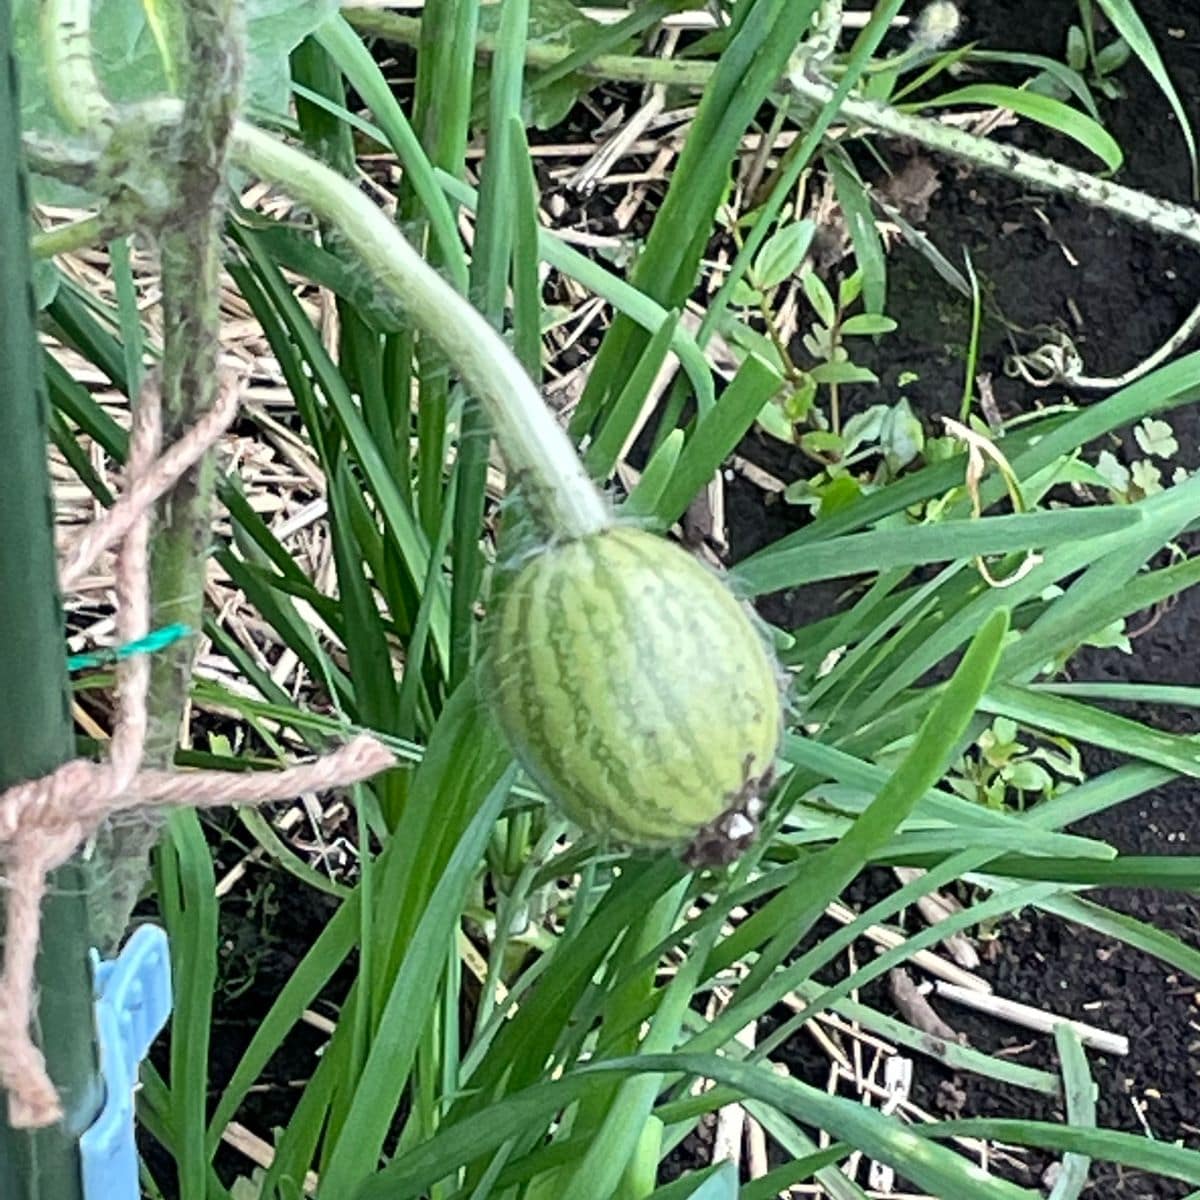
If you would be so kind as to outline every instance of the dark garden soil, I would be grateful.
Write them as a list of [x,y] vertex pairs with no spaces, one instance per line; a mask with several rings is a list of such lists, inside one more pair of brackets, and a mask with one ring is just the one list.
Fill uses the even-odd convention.
[[[1012,184],[933,162],[940,182],[923,225],[952,262],[968,249],[992,307],[1014,326],[1058,325],[1072,332],[1090,374],[1121,373],[1168,338],[1200,296],[1200,255],[1067,202],[1024,193]],[[1003,925],[983,972],[999,994],[1128,1035],[1132,1048],[1127,1059],[1090,1056],[1099,1087],[1099,1120],[1103,1125],[1200,1146],[1200,982],[1174,974],[1157,960],[1030,910]],[[334,902],[253,865],[241,885],[222,902],[223,957],[213,1033],[211,1088],[218,1093],[278,991],[329,917]],[[911,251],[899,249],[891,260],[889,311],[901,324],[867,359],[883,383],[864,403],[896,397],[903,372],[920,376],[904,391],[925,418],[958,408],[967,308]],[[1132,62],[1119,75],[1129,99],[1102,104],[1106,121],[1128,156],[1121,180],[1180,202],[1190,199],[1187,161],[1178,127],[1148,75]],[[1193,649],[1200,637],[1200,599],[1193,592],[1168,611],[1133,618],[1134,652],[1087,651],[1072,666],[1073,677],[1197,685],[1200,675]],[[1200,812],[1189,783],[1163,788],[1080,824],[1076,830],[1135,854],[1187,853],[1200,837]],[[968,1],[966,36],[988,45],[1061,57],[1075,0]],[[918,1058],[913,1100],[935,1114],[1063,1119],[1052,1102],[987,1081],[954,1075]],[[240,1119],[262,1137],[286,1123],[302,1083],[314,1071],[323,1034],[301,1025],[242,1108]],[[1142,0],[1137,2],[1196,125],[1200,125],[1200,3]],[[772,500],[739,475],[731,476],[725,501],[733,562],[805,522],[804,511]],[[1183,893],[1124,891],[1095,894],[1096,899],[1200,946],[1200,897]],[[1046,1069],[1054,1066],[1053,1040],[943,1006],[940,1014],[976,1047]],[[1086,1196],[1119,1200],[1170,1200],[1188,1191],[1168,1181],[1095,1165]],[[979,370],[990,374],[999,411],[1007,418],[1030,407],[1032,389],[1005,376],[1002,363],[1010,345],[998,320],[986,333]],[[831,587],[767,597],[763,614],[785,627],[825,614],[838,595]],[[805,464],[779,444],[754,435],[740,452],[786,479],[799,477]],[[797,1076],[824,1085],[829,1061],[803,1033],[781,1055]],[[1185,408],[1170,418],[1186,465],[1200,462],[1200,414]],[[1187,710],[1133,711],[1140,720],[1179,732],[1194,732],[1200,720]],[[1084,151],[1039,131],[1028,140],[1064,159],[1090,168]],[[708,1161],[703,1131],[686,1142],[671,1163],[674,1170]],[[1012,1178],[1035,1189],[1050,1158],[1030,1153]],[[847,898],[854,903],[878,898],[891,879],[872,871]],[[244,1157],[222,1149],[217,1167],[227,1181],[250,1170]],[[245,853],[231,824],[219,850],[228,868]],[[882,983],[865,992],[867,1002],[895,1011]],[[1107,754],[1089,751],[1084,758],[1093,773],[1115,765]],[[327,994],[343,996],[353,964],[342,971]],[[893,166],[902,166],[912,149],[885,146]],[[1039,394],[1045,404],[1063,399],[1053,390]],[[1006,130],[997,136],[1023,141],[1023,133]]]

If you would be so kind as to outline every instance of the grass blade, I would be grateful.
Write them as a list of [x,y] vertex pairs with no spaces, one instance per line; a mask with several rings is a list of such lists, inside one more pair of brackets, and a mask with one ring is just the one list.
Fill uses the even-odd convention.
[[994,716],[1006,716],[1021,723],[1126,755],[1130,755],[1190,777],[1200,777],[1200,747],[1193,739],[1153,729],[1135,720],[1110,713],[1065,697],[1005,684],[995,684],[981,702],[980,709]]
[[1040,902],[1038,906],[1064,919],[1083,926],[1155,957],[1200,981],[1200,951],[1185,943],[1178,937],[1125,914],[1111,910],[1079,896],[1064,895]]
[[[403,166],[407,185],[413,189],[429,222],[440,253],[440,261],[456,288],[465,293],[467,284],[467,262],[452,212],[439,185],[431,162],[382,73],[367,49],[344,17],[337,15],[320,27],[314,35],[329,53],[374,115],[376,121]],[[446,50],[462,55],[463,45],[451,37],[442,41]],[[472,3],[456,5],[463,10],[474,8]],[[469,28],[473,23],[468,13],[463,18]],[[439,85],[444,88],[447,80],[443,74]],[[421,56],[422,67],[428,61],[426,55]],[[466,81],[469,92],[470,74],[468,69]]]
[[[902,1129],[875,1110],[777,1075],[772,1069],[708,1055],[647,1055],[592,1064],[559,1081],[535,1085],[507,1097],[484,1113],[444,1129],[420,1149],[381,1172],[354,1195],[354,1200],[406,1200],[462,1163],[471,1161],[532,1126],[539,1125],[586,1094],[592,1073],[654,1072],[715,1080],[810,1125],[829,1130],[834,1137],[856,1147],[874,1159],[894,1165],[899,1172],[933,1194],[964,1200],[1034,1200],[1034,1193],[982,1174],[976,1165]],[[718,1093],[708,1093],[709,1102],[719,1101]]]
[[1161,57],[1140,16],[1131,0],[1095,0],[1118,33],[1138,57],[1164,94],[1171,106],[1186,144],[1192,171],[1192,199],[1200,199],[1200,172],[1194,135],[1189,117],[1169,76]]
[[630,376],[608,412],[584,456],[585,465],[595,479],[607,479],[612,472],[635,424],[655,378],[666,359],[678,327],[679,315],[678,311],[668,313],[651,339]]
[[781,378],[770,365],[752,354],[745,362],[716,405],[699,418],[679,457],[666,488],[654,507],[654,514],[661,527],[668,527],[681,517],[698,492],[705,486],[752,425],[759,412],[781,385]]
[[394,980],[371,1048],[349,1106],[343,1129],[349,1134],[336,1143],[321,1176],[328,1195],[350,1195],[368,1175],[381,1150],[393,1115],[400,1101],[425,1023],[439,990],[427,984],[441,970],[447,941],[457,926],[463,901],[507,792],[510,780],[503,777],[480,796],[480,806],[442,873]]
[[1123,154],[1118,144],[1106,130],[1092,118],[1049,96],[1003,85],[986,83],[964,86],[917,103],[914,108],[951,107],[972,104],[1011,110],[1073,139],[1096,155],[1110,172],[1118,170],[1123,162]]
[[[498,329],[503,328],[512,254],[513,228],[528,202],[517,194],[528,182],[528,169],[514,157],[524,146],[512,137],[510,123],[520,122],[529,0],[502,0],[490,83],[488,137],[481,175],[480,200],[470,278],[470,296],[483,315]],[[469,396],[463,405],[456,474],[455,521],[452,539],[451,646],[450,680],[452,688],[467,676],[474,653],[476,625],[475,608],[484,569],[479,533],[483,520],[490,439],[489,423],[480,403]]]
[[1194,1184],[1200,1183],[1200,1152],[1134,1134],[1107,1129],[1079,1129],[1016,1119],[964,1119],[913,1128],[923,1137],[938,1138],[969,1136],[1072,1153],[1166,1176]]
[[[668,309],[682,308],[688,298],[728,176],[728,164],[734,157],[738,141],[784,69],[789,56],[807,31],[816,6],[815,0],[750,0],[737,10],[741,21],[704,90],[690,134],[678,160],[665,198],[633,274],[632,283]],[[572,434],[583,436],[607,407],[644,352],[646,338],[622,317],[607,332],[571,425]]]
[[170,1058],[170,1108],[175,1135],[174,1154],[177,1164],[181,1200],[207,1200],[208,1154],[205,1140],[209,1050],[213,992],[216,983],[218,916],[212,860],[197,815],[192,809],[172,811],[167,822],[168,838],[157,848],[158,893],[163,919],[170,939],[175,1007],[171,1025]]
[[[717,969],[735,960],[761,939],[761,927],[778,929],[758,954],[757,960],[739,989],[757,1008],[783,987],[785,993],[792,985],[789,971],[772,974],[833,898],[845,888],[862,866],[893,833],[940,778],[960,742],[995,669],[1008,627],[1007,613],[1001,609],[977,633],[946,688],[918,732],[912,748],[846,834],[810,866],[803,877],[741,924],[734,935],[725,939],[709,968]],[[736,1033],[745,1015],[736,1001],[710,1026],[700,1045],[707,1050]]]
[[1138,524],[1142,514],[1134,505],[1120,509],[1055,510],[882,530],[845,536],[814,544],[784,548],[780,542],[744,560],[731,571],[732,581],[742,595],[754,596],[821,580],[873,573],[893,567],[947,561],[1053,547],[1128,529]]
[[[1055,1025],[1054,1035],[1061,1066],[1068,1122],[1073,1126],[1094,1130],[1096,1122],[1096,1086],[1092,1077],[1083,1045],[1075,1028],[1067,1022]],[[1091,1161],[1085,1156],[1069,1153],[1062,1158],[1060,1173],[1051,1191],[1049,1200],[1077,1200],[1086,1183]]]

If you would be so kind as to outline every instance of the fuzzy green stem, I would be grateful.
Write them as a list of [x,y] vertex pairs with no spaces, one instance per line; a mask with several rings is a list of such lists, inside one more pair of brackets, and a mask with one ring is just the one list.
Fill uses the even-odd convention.
[[83,188],[94,187],[98,168],[98,151],[90,144],[55,141],[25,131],[22,139],[27,167],[34,173],[50,176],[64,183]]
[[823,0],[817,11],[813,32],[801,48],[807,70],[815,75],[823,71],[836,52],[843,24],[843,0]]
[[75,132],[91,132],[111,114],[111,108],[94,68],[91,52],[91,21],[90,4],[78,0],[47,0],[42,9],[41,37],[50,96],[61,119]]
[[[182,6],[184,44],[187,49],[183,104],[177,106],[171,159],[165,170],[169,220],[159,222],[164,339],[161,375],[164,439],[172,441],[211,407],[216,397],[220,325],[219,304],[220,237],[224,218],[226,149],[238,104],[241,63],[236,0],[185,0]],[[152,621],[158,626],[177,622],[199,628],[211,525],[212,471],[207,460],[185,475],[159,506],[151,551]],[[91,56],[90,7],[88,0],[47,0],[43,15],[43,45],[51,93],[64,119],[76,130],[92,134],[111,126],[112,142],[119,142],[123,130],[138,130],[136,123],[122,126],[96,75]],[[90,861],[94,883],[90,890],[94,931],[100,945],[111,945],[120,940],[147,876],[147,853],[157,839],[158,822],[150,819],[103,828]],[[188,639],[155,656],[151,672],[145,762],[159,769],[173,762],[189,686],[193,646]]]
[[[172,165],[175,211],[160,240],[163,324],[162,391],[164,443],[170,443],[212,408],[217,394],[217,365],[220,343],[219,287],[221,235],[225,217],[225,170],[228,142],[238,107],[241,74],[240,13],[236,0],[183,0],[184,42],[187,49],[182,118],[175,143],[180,156]],[[181,479],[161,505],[152,542],[151,577],[154,626],[182,623],[199,629],[203,610],[203,589],[210,536],[213,480],[211,462],[207,458]],[[173,759],[189,684],[194,646],[190,639],[153,658],[149,700],[151,717],[146,743],[147,765],[165,768]]]
[[[704,87],[713,71],[713,63],[612,54],[601,54],[577,68],[581,74],[608,80],[675,86]],[[356,30],[363,34],[380,37],[415,47],[420,43],[422,20],[388,11],[372,9],[345,9],[342,14]],[[573,52],[568,44],[531,41],[526,45],[525,62],[532,68],[554,68]],[[495,52],[496,37],[481,31],[476,42],[477,53],[484,54]]]
[[[401,301],[416,326],[443,350],[462,378],[487,407],[495,435],[511,471],[548,537],[570,540],[599,532],[613,523],[610,512],[582,466],[566,434],[547,411],[540,394],[499,333],[418,254],[389,219],[354,184],[301,151],[244,122],[236,122],[228,149],[237,165],[276,184],[321,219],[335,226],[380,282]],[[75,88],[100,87],[89,63],[85,71],[78,61],[80,41],[87,33],[87,0],[47,0],[47,9],[57,12],[57,26],[71,29],[75,51],[64,55],[62,45],[52,48],[46,64],[49,76],[68,77]],[[126,114],[132,122],[180,120],[178,102],[159,99]],[[100,93],[100,104],[89,98],[85,109],[110,124],[118,115]]]
[[124,231],[113,229],[109,223],[94,215],[34,234],[31,245],[33,257],[39,260],[50,259],[57,255],[68,253],[104,242]]
[[474,393],[486,404],[496,437],[516,481],[529,489],[529,501],[552,536],[569,539],[587,536],[608,527],[613,520],[564,433],[550,415],[536,387],[496,330],[413,249],[386,215],[348,181],[300,151],[257,128],[240,122],[233,135],[231,153],[239,166],[278,185],[322,219],[337,226],[345,240],[371,268],[380,282],[400,300],[421,332],[436,342]]
[[[1008,177],[1036,189],[1063,194],[1088,205],[1196,245],[1200,245],[1200,216],[1194,209],[1157,198],[1011,146],[981,138],[932,119],[906,113],[883,103],[851,97],[842,102],[840,114],[847,121],[898,138],[916,142],[935,152]],[[829,102],[834,89],[797,72],[789,79],[794,90],[803,98],[820,106]]]

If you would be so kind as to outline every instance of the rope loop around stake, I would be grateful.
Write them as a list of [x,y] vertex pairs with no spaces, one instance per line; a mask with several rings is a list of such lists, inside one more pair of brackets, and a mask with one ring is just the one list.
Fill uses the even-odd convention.
[[[395,765],[395,756],[375,738],[364,734],[310,763],[262,773],[210,771],[182,772],[141,769],[147,723],[148,657],[137,654],[118,660],[115,721],[107,762],[73,759],[41,778],[20,783],[0,793],[0,867],[7,883],[3,957],[0,961],[0,1088],[7,1093],[8,1119],[12,1128],[39,1129],[62,1118],[61,1102],[31,1032],[35,1005],[35,964],[40,936],[41,907],[50,873],[67,861],[111,814],[142,806],[220,807],[235,804],[264,804],[361,782]],[[225,373],[213,408],[160,454],[161,404],[157,375],[148,376],[134,409],[124,492],[106,512],[82,531],[60,560],[60,585],[70,591],[103,552],[116,545],[117,637],[126,644],[148,637],[150,610],[148,558],[152,507],[219,439],[237,412],[239,380]]]

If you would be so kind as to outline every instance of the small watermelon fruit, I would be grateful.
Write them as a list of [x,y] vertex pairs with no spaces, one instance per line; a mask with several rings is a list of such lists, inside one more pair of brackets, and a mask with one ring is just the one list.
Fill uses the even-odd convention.
[[718,577],[681,548],[640,529],[619,526],[548,547],[523,566],[502,595],[492,631],[491,665],[497,717],[524,768],[574,822],[596,835],[635,848],[677,848],[691,865],[729,863],[753,841],[782,731],[782,701],[776,664],[753,620]]

